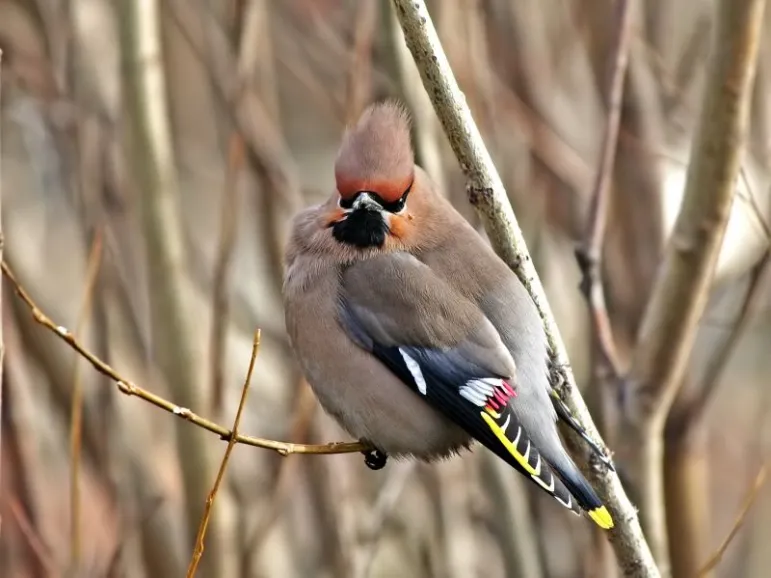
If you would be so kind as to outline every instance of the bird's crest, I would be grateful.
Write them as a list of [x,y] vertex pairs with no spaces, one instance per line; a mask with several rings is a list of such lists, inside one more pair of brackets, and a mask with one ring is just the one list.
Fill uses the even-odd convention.
[[343,199],[353,198],[359,191],[375,192],[385,202],[395,202],[409,189],[414,177],[414,157],[410,137],[410,119],[404,107],[396,101],[389,100],[371,105],[362,114],[356,124],[346,130],[335,164],[335,177],[338,191]]

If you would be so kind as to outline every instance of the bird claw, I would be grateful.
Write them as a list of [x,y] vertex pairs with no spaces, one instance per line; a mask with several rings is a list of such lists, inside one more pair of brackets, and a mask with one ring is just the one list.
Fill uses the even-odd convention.
[[591,438],[583,427],[571,413],[556,391],[552,390],[551,395],[552,401],[558,416],[587,443],[596,457],[601,462],[610,470],[615,472],[616,470],[611,457],[605,454],[601,447]]
[[386,453],[376,449],[361,452],[365,457],[365,465],[372,470],[379,470],[385,467],[388,457]]

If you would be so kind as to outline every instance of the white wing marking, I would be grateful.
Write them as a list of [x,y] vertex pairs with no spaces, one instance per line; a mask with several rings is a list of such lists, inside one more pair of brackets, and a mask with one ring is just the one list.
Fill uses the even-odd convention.
[[403,350],[399,347],[399,351],[407,367],[416,383],[418,389],[421,394],[426,395],[427,391],[427,385],[421,369],[417,362]]

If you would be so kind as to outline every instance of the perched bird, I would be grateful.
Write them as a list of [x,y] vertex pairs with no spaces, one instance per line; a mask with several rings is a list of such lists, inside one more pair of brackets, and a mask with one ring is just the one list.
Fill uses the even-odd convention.
[[425,172],[414,163],[408,115],[400,105],[390,101],[370,106],[345,134],[334,166],[336,190],[325,203],[305,209],[296,216],[287,249],[284,288],[286,326],[299,363],[320,404],[353,436],[378,449],[367,458],[372,469],[384,466],[386,456],[412,457],[428,461],[450,456],[477,440],[568,508],[587,513],[601,528],[612,528],[612,517],[562,446],[556,426],[558,414],[567,417],[564,406],[552,404],[546,337],[536,307],[521,282],[436,188]]

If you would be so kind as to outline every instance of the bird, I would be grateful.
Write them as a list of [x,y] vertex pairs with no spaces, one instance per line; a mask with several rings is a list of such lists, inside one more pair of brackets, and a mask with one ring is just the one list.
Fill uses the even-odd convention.
[[348,433],[374,449],[365,454],[368,467],[383,468],[387,458],[432,461],[453,457],[478,442],[576,514],[584,513],[604,530],[615,526],[610,513],[563,447],[556,424],[559,416],[590,440],[553,391],[550,380],[549,347],[537,307],[520,280],[437,188],[427,173],[416,164],[411,142],[411,119],[404,105],[394,99],[372,103],[344,132],[334,165],[335,190],[325,201],[301,210],[293,219],[284,257],[283,299],[286,329],[299,366],[323,409]]

